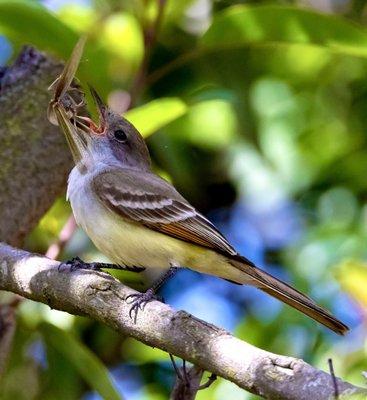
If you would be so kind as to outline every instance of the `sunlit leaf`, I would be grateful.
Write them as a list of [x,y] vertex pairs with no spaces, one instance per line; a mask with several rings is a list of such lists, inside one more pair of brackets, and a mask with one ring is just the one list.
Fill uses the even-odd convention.
[[337,278],[341,285],[344,290],[349,293],[351,297],[358,301],[363,307],[367,307],[367,293],[366,289],[367,285],[367,264],[360,261],[355,260],[351,260],[343,263],[339,266],[337,274]]
[[25,44],[32,44],[38,46],[43,49],[51,51],[56,54],[65,57],[70,55],[72,49],[78,38],[77,34],[37,2],[22,0],[14,0],[12,1],[0,0],[0,32],[8,37],[16,40]]
[[40,328],[47,345],[52,347],[63,355],[79,373],[90,386],[90,387],[98,392],[104,399],[115,400],[121,400],[121,396],[118,392],[113,383],[107,369],[103,364],[85,345],[80,342],[68,332],[58,328],[54,325],[43,323]]
[[318,13],[313,11],[290,7],[274,6],[260,6],[256,7],[240,6],[235,6],[217,15],[209,29],[203,36],[200,43],[204,47],[239,46],[244,43],[284,45],[299,44],[309,44],[323,47],[339,53],[363,57],[367,57],[367,32],[364,28],[346,20],[335,16]]
[[[0,34],[4,34],[7,38],[21,45],[28,44],[35,46],[40,50],[47,51],[63,60],[68,59],[80,35],[38,3],[33,1],[17,0],[10,1],[0,0]],[[78,75],[84,80],[90,82],[104,94],[110,89],[111,82],[108,77],[108,58],[104,49],[94,43],[90,40],[88,40],[82,59]]]
[[92,31],[94,27],[98,26],[98,14],[94,8],[86,6],[80,3],[76,2],[67,2],[59,8],[57,14],[58,18],[73,29],[78,32]]
[[180,98],[162,98],[160,99],[154,100],[140,107],[138,107],[127,112],[124,116],[126,118],[135,125],[138,130],[146,137],[170,123],[185,114],[189,108]]
[[173,134],[181,138],[187,138],[189,142],[196,146],[208,149],[218,149],[228,145],[233,137],[237,128],[236,124],[237,122],[233,108],[230,102],[219,99],[214,99],[200,102],[191,106],[185,116],[179,120],[175,121],[172,126]]
[[125,75],[131,73],[131,70],[135,70],[140,64],[144,54],[144,41],[143,34],[137,20],[130,14],[124,12],[120,12],[112,15],[105,21],[105,25],[101,35],[100,39],[104,46],[111,54],[115,59],[110,68],[111,74],[117,79],[121,78],[122,70]]

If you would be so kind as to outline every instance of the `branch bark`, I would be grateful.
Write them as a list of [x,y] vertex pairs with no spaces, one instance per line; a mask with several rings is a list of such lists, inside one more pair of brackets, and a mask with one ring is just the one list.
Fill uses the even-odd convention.
[[[144,311],[139,313],[136,325],[129,316],[130,305],[125,302],[126,297],[136,291],[123,285],[108,274],[88,271],[61,272],[57,269],[59,262],[2,244],[0,244],[0,290],[6,290],[36,301],[46,303],[52,308],[79,315],[86,315],[109,326],[125,335],[129,335],[150,346],[156,347],[189,361],[201,368],[231,381],[244,389],[268,399],[297,400],[307,400],[311,399],[326,400],[332,399],[334,394],[333,379],[328,373],[318,370],[301,360],[264,351],[234,337],[224,330],[198,319],[183,311],[175,311],[169,306],[156,301],[148,304]],[[359,388],[337,378],[340,397],[366,399],[367,390]]]
[[8,68],[2,68],[0,72],[0,153],[1,162],[0,177],[0,240],[15,245],[20,245],[26,235],[35,225],[53,203],[55,199],[65,187],[66,179],[72,165],[71,157],[64,140],[57,127],[50,124],[46,116],[47,106],[50,98],[50,94],[47,89],[50,84],[61,71],[63,65],[29,47],[25,47],[13,65]]

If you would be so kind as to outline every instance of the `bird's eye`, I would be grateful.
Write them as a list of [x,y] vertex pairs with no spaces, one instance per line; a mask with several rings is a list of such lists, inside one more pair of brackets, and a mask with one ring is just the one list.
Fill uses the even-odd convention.
[[119,129],[114,131],[114,136],[117,141],[122,142],[126,142],[127,140],[127,136],[125,132],[123,130]]

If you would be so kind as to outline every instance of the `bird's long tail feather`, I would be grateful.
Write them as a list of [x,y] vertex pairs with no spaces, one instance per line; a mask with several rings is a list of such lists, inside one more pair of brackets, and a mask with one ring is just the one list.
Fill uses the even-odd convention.
[[239,257],[238,259],[229,261],[233,266],[246,274],[242,283],[248,283],[250,277],[250,282],[261,290],[280,300],[310,317],[337,333],[343,335],[347,333],[349,329],[347,326],[333,316],[326,310],[316,304],[312,299],[285,283],[247,262],[248,260]]

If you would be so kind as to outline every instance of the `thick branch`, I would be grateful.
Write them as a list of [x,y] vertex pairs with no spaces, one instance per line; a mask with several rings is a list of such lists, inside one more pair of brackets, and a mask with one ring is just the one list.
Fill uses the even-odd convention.
[[47,89],[49,85],[61,71],[62,65],[31,48],[26,46],[12,67],[0,69],[0,157],[1,161],[0,178],[0,240],[16,245],[20,244],[27,233],[32,229],[47,210],[53,203],[57,195],[64,189],[67,175],[72,165],[70,153],[66,146],[65,141],[58,128],[50,124],[46,116],[47,106],[50,98],[50,94]]
[[[6,290],[34,300],[48,304],[53,308],[75,314],[87,315],[109,326],[122,333],[133,337],[148,345],[159,348],[191,362],[200,367],[235,383],[239,386],[266,399],[301,400],[317,399],[321,400],[332,399],[334,392],[333,381],[330,375],[314,368],[301,360],[266,352],[234,337],[225,331],[198,319],[184,311],[176,311],[166,305],[156,301],[148,304],[143,312],[140,311],[136,325],[129,317],[129,305],[124,300],[133,290],[125,286],[107,274],[86,271],[68,272],[57,272],[58,262],[1,244],[0,249],[0,290]],[[366,398],[367,391],[337,379],[340,395],[357,395],[353,398]]]

